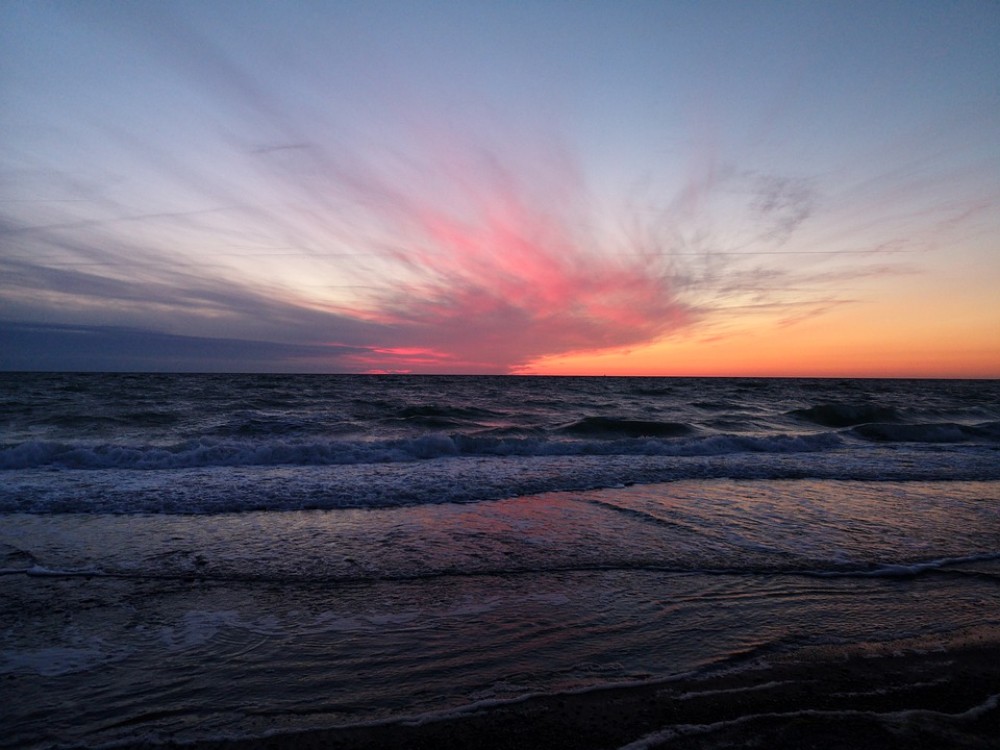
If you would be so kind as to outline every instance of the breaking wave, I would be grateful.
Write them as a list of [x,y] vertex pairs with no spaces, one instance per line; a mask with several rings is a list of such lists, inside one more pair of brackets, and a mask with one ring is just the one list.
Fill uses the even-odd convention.
[[[683,439],[667,439],[660,437],[628,437],[616,439],[582,439],[513,438],[473,435],[429,433],[416,438],[364,441],[333,440],[319,441],[273,439],[248,441],[201,438],[168,446],[134,445],[110,443],[88,444],[35,441],[0,448],[0,469],[12,470],[51,467],[78,469],[126,469],[145,470],[227,466],[339,465],[406,462],[448,457],[613,456],[716,456],[744,452],[773,453],[815,452],[835,449],[843,444],[840,437],[829,433],[810,435],[780,434],[762,437],[738,435],[716,435]],[[619,423],[615,423],[619,433],[646,432],[641,423]],[[650,422],[669,434],[675,427]],[[592,422],[583,430],[597,429]],[[598,431],[605,438],[610,433]]]

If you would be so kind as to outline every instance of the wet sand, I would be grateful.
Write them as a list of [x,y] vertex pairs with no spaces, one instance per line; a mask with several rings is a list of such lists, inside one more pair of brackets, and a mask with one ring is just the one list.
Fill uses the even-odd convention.
[[197,750],[283,750],[287,748],[355,750],[382,748],[478,748],[486,750],[541,748],[585,750],[602,748],[664,748],[701,749],[738,747],[783,748],[843,748],[853,750],[929,748],[1000,748],[1000,641],[990,640],[932,652],[879,653],[831,650],[783,658],[711,675],[640,686],[599,689],[582,693],[536,697],[513,703],[381,724],[277,735],[263,738],[201,742],[190,745],[159,745]]

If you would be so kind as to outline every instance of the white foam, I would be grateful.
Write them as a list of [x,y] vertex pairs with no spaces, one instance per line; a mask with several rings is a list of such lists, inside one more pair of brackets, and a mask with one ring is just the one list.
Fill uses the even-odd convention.
[[705,724],[679,724],[650,733],[622,747],[618,750],[650,750],[666,743],[678,737],[696,734],[707,734],[723,729],[742,725],[760,719],[824,718],[847,719],[865,717],[893,723],[908,723],[917,717],[942,718],[958,721],[973,720],[990,711],[995,710],[1000,702],[1000,694],[992,694],[981,703],[961,712],[953,714],[929,709],[906,709],[898,711],[885,712],[865,711],[852,709],[832,710],[808,709],[785,712],[768,712],[744,715],[734,719]]
[[802,478],[883,481],[889,479],[1000,479],[1000,466],[993,452],[969,451],[934,457],[905,447],[873,456],[871,448],[847,448],[810,453],[807,461],[794,452],[719,452],[718,456],[685,454],[683,445],[669,447],[674,454],[605,453],[589,455],[525,455],[514,459],[492,455],[440,456],[436,460],[396,459],[381,463],[365,463],[359,455],[342,456],[339,464],[308,460],[298,463],[191,467],[149,471],[135,467],[69,468],[56,465],[6,473],[0,487],[0,512],[57,513],[117,513],[209,514],[261,510],[331,509],[357,507],[374,508],[411,505],[476,502],[556,491],[572,491],[690,479],[763,479]]
[[696,691],[691,691],[675,696],[674,699],[679,700],[687,700],[699,698],[712,695],[720,695],[768,690],[782,685],[791,684],[799,681],[772,681],[756,685],[741,687]]

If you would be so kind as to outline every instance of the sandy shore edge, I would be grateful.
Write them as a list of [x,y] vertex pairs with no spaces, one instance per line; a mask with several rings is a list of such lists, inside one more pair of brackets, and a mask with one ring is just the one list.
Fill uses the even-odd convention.
[[1000,641],[927,652],[886,653],[822,652],[698,677],[638,686],[607,688],[580,693],[535,697],[520,702],[414,720],[240,739],[204,741],[190,744],[140,744],[127,747],[146,750],[283,750],[287,748],[353,750],[384,748],[479,748],[485,750],[545,748],[584,750],[603,748],[715,748],[732,747],[791,748],[814,747],[866,750],[894,748],[1000,748]]

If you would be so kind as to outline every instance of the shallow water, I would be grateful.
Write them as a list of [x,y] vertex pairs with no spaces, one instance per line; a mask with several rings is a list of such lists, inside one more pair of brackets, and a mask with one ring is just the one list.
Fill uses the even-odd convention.
[[471,504],[443,504],[368,510],[265,512],[208,516],[10,515],[0,533],[7,560],[0,671],[16,689],[8,747],[43,747],[59,742],[239,736],[385,719],[534,694],[665,678],[824,645],[914,643],[926,646],[1000,624],[1000,482],[870,482],[714,480],[537,496]]

